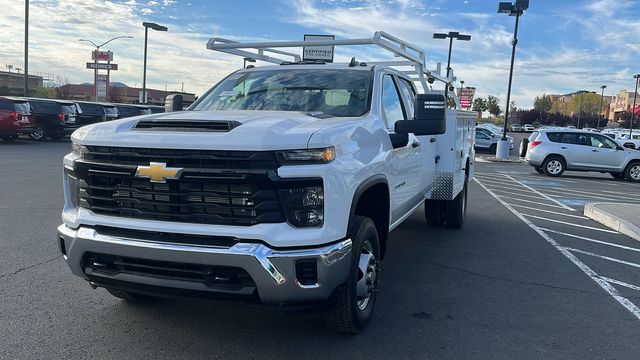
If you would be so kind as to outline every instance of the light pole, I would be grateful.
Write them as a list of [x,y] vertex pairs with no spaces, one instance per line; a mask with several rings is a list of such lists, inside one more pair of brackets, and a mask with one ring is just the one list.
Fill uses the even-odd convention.
[[28,71],[28,41],[29,19],[29,0],[25,0],[25,33],[24,56],[24,95],[25,97],[29,96]]
[[142,103],[145,104],[147,103],[146,86],[146,77],[147,55],[148,28],[158,31],[168,31],[168,27],[154,23],[146,22],[141,23],[145,29],[144,53],[143,70],[142,96]]
[[[78,39],[78,41],[91,43],[92,45],[96,47],[96,52],[98,52],[99,51],[101,47],[114,40],[123,38],[127,38],[129,39],[134,38],[131,36],[119,36],[112,38],[103,43],[99,45],[98,45],[92,41],[87,39]],[[98,71],[97,66],[94,70],[94,100],[98,102],[97,81],[97,73]],[[95,56],[94,62],[96,65],[98,60]]]
[[632,113],[630,125],[629,138],[631,140],[633,139],[632,135],[632,131],[634,123],[635,118],[636,102],[637,95],[638,89],[638,83],[640,80],[640,74],[633,75],[636,80],[634,96],[634,100],[632,109]]
[[599,114],[596,128],[599,129],[600,127],[600,120],[603,116],[602,115],[602,110],[604,95],[604,90],[607,86],[606,85],[602,85],[601,88],[601,97]]
[[515,16],[516,18],[515,22],[514,35],[512,42],[512,49],[509,76],[505,114],[503,132],[503,136],[496,149],[496,158],[500,160],[507,160],[509,153],[509,144],[507,139],[508,119],[509,115],[510,99],[514,65],[516,46],[518,41],[517,37],[519,21],[519,17],[528,9],[529,4],[529,0],[516,0],[515,3],[507,2],[499,2],[498,7],[498,13],[505,13],[511,16]]
[[[454,38],[460,41],[470,41],[471,37],[470,35],[465,35],[458,32],[450,32],[448,33],[434,33],[433,36],[434,39],[444,39],[449,38],[448,58],[446,75],[447,79],[449,78],[450,70],[451,57],[452,47],[453,40]],[[448,95],[448,90],[450,83],[445,84],[445,98],[448,102],[447,93]]]

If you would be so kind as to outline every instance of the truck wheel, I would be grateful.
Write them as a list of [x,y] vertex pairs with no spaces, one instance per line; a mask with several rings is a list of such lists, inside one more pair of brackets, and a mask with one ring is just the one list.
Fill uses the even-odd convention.
[[460,192],[454,199],[446,202],[446,226],[452,228],[461,228],[463,225],[466,217],[467,201],[467,182],[465,179],[465,183],[462,190]]
[[17,138],[17,136],[15,135],[7,135],[0,137],[3,141],[8,142],[15,142],[15,141]]
[[380,255],[378,233],[373,221],[369,218],[361,216],[356,216],[350,228],[349,234],[353,242],[352,246],[351,265],[347,280],[338,291],[336,301],[330,309],[325,312],[324,317],[325,323],[328,328],[337,332],[354,334],[360,332],[371,318],[375,302],[378,283],[379,261]]
[[438,200],[426,199],[424,205],[425,219],[427,223],[431,226],[440,226],[444,225],[445,221],[445,205],[442,200]]
[[527,138],[523,138],[520,143],[519,152],[520,157],[525,157],[528,149],[528,145],[529,141]]
[[535,166],[534,168],[536,172],[538,172],[540,174],[544,174],[544,172],[542,168],[543,167]]
[[558,156],[550,156],[542,163],[542,168],[545,174],[552,177],[557,177],[561,176],[564,171],[566,167],[564,159]]
[[105,289],[113,296],[124,300],[131,301],[142,301],[147,300],[151,298],[150,296],[134,293],[118,289],[108,288]]
[[625,174],[624,172],[625,178],[629,181],[636,182],[640,182],[640,162],[634,162],[630,164],[629,164],[625,170]]
[[489,148],[489,152],[493,154],[496,154],[497,146],[496,144],[491,144]]
[[29,134],[30,138],[37,141],[41,141],[45,140],[47,136],[47,132],[46,131],[42,126],[38,125],[32,129],[34,130]]

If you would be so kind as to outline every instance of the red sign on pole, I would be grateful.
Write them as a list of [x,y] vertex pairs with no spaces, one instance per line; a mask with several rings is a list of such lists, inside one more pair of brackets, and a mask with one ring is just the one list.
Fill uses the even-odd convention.
[[105,61],[113,61],[113,53],[110,51],[92,51],[92,60]]
[[88,69],[107,70],[118,70],[118,64],[110,63],[86,63],[86,68]]

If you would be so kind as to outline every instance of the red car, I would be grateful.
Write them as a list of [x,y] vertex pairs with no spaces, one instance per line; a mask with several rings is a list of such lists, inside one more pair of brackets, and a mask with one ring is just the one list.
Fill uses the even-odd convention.
[[7,142],[15,141],[20,134],[30,134],[36,125],[35,115],[32,110],[30,105],[27,100],[18,98],[0,97],[0,138]]

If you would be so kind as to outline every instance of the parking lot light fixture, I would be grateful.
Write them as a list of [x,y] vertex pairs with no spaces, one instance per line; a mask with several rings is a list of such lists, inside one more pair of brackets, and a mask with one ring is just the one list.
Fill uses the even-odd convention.
[[606,85],[602,85],[601,88],[601,97],[599,115],[597,120],[597,124],[596,128],[599,129],[600,129],[600,121],[602,117],[603,119],[602,110],[604,95],[604,90],[607,86]]
[[515,3],[507,2],[499,2],[498,7],[498,13],[505,13],[511,16],[516,16],[514,32],[514,37],[512,41],[512,50],[509,75],[505,113],[502,142],[497,148],[496,157],[501,160],[506,160],[508,157],[508,150],[507,135],[510,98],[516,47],[518,41],[517,37],[519,21],[519,17],[528,9],[529,4],[529,0],[516,0]]
[[638,90],[638,83],[640,80],[640,74],[635,74],[634,76],[635,82],[635,86],[634,99],[631,113],[631,117],[629,135],[629,139],[632,140],[633,138],[632,134],[635,117],[636,107],[636,101]]
[[[446,76],[448,80],[450,73],[450,68],[452,47],[453,39],[461,41],[470,41],[472,35],[461,34],[458,32],[450,32],[448,33],[434,33],[433,36],[434,39],[444,39],[449,38],[448,58],[447,65]],[[448,90],[450,83],[445,84],[445,99],[447,98]]]
[[144,53],[143,68],[143,72],[142,95],[142,99],[141,103],[145,104],[147,103],[146,88],[146,78],[147,56],[148,29],[150,28],[157,31],[165,31],[163,32],[169,31],[167,27],[155,23],[147,22],[143,22],[142,24],[145,29]]

